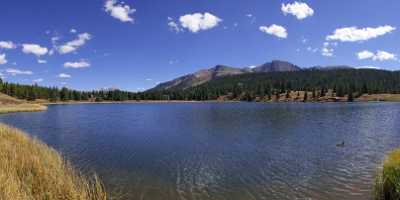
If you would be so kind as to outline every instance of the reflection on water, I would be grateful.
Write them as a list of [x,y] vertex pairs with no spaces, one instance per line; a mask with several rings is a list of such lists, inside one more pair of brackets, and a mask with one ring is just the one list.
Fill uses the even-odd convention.
[[[78,167],[88,173],[95,171],[100,175],[110,192],[126,199],[170,200],[179,199],[225,200],[277,199],[371,199],[375,172],[386,151],[400,146],[400,103],[315,104],[195,103],[187,104],[130,104],[70,105],[50,106],[46,112],[9,114],[0,116],[1,121],[21,128],[41,139],[61,152]],[[345,143],[344,147],[337,147],[343,140]]]

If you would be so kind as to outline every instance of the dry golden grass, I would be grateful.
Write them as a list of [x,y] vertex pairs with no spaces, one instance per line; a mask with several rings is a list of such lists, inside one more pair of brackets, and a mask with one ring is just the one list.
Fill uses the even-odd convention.
[[400,100],[400,94],[370,94],[372,95],[365,94],[360,97],[359,100],[364,101],[382,101],[399,102]]
[[0,104],[0,114],[18,112],[31,112],[42,111],[47,109],[47,107],[43,105],[26,103],[21,103],[23,104],[9,104],[3,105],[5,104]]
[[46,145],[35,139],[31,138],[19,130],[0,124],[0,200],[106,200],[106,195],[102,185],[97,178],[89,180],[74,171],[70,164],[63,159],[55,150],[50,148]]
[[22,100],[20,100],[15,98],[2,93],[0,93],[0,104],[20,104],[25,102]]
[[381,172],[379,174],[376,180],[375,191],[376,189],[376,199],[379,200],[396,200],[400,199],[400,149],[399,149],[390,153],[385,160],[383,164],[383,168]]
[[47,107],[43,105],[30,103],[23,100],[20,100],[10,96],[0,93],[0,114],[16,112],[29,112],[42,111],[47,109]]

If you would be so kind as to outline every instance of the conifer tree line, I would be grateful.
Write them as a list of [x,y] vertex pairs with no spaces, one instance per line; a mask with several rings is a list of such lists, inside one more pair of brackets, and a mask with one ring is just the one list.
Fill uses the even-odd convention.
[[133,92],[118,90],[106,90],[84,91],[73,90],[68,88],[46,87],[35,85],[24,85],[0,81],[0,92],[18,98],[32,101],[38,99],[53,101],[111,101],[142,100],[196,100],[200,101],[209,100],[215,100],[222,96],[226,96],[232,100],[254,101],[257,98],[269,99],[278,98],[282,95],[289,97],[290,92],[295,91],[307,91],[302,97],[304,101],[315,99],[322,97],[327,96],[329,90],[331,95],[338,97],[346,97],[351,101],[363,94],[380,94],[385,93],[400,94],[400,71],[391,71],[367,69],[338,69],[336,70],[304,70],[296,72],[288,72],[256,73],[221,77],[201,85],[185,89],[151,90],[143,92]]
[[81,91],[69,89],[65,87],[61,88],[53,87],[44,87],[36,85],[24,85],[13,83],[4,82],[0,81],[0,92],[16,98],[31,101],[38,99],[48,100],[52,102],[61,101],[117,101],[136,100],[137,93],[130,92],[118,90],[108,90],[86,91]]
[[228,96],[230,99],[248,101],[252,101],[258,98],[270,100],[284,94],[288,98],[291,91],[307,91],[304,97],[305,101],[327,96],[329,90],[332,97],[347,97],[350,102],[356,98],[364,94],[381,94],[385,93],[396,94],[400,93],[400,71],[392,71],[369,69],[344,69],[324,70],[310,69],[294,72],[255,73],[222,77],[198,86],[182,90],[148,91],[149,95],[156,99],[185,100],[215,100],[222,96]]

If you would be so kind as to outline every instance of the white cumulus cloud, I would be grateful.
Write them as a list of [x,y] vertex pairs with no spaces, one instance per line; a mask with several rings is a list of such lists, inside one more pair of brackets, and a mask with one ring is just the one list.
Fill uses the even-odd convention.
[[34,79],[33,82],[36,83],[43,82],[45,80],[42,78],[37,78],[39,79]]
[[297,19],[301,20],[313,15],[314,14],[314,10],[305,3],[295,1],[295,2],[291,4],[289,3],[285,5],[286,4],[282,4],[281,9],[282,11],[285,15],[290,14],[294,15]]
[[187,29],[194,33],[196,33],[202,30],[206,30],[211,29],[217,26],[223,20],[218,17],[212,14],[206,12],[205,14],[200,13],[188,14],[180,17],[179,21],[180,21],[182,27]]
[[88,33],[83,33],[79,34],[77,39],[71,41],[64,44],[59,47],[58,48],[58,52],[61,54],[67,54],[73,52],[75,52],[79,47],[83,46],[86,42],[92,38],[92,36]]
[[374,53],[366,50],[359,52],[357,54],[358,59],[360,60],[373,58],[375,55]]
[[324,56],[331,57],[335,54],[332,53],[334,53],[334,49],[327,47],[323,47],[321,51],[321,54]]
[[11,41],[0,41],[0,49],[15,49],[16,47],[16,45]]
[[371,59],[375,61],[381,61],[394,60],[394,61],[398,60],[396,55],[395,54],[380,50],[379,50],[375,53],[365,50],[360,52],[359,53],[358,51],[357,56],[359,60],[367,59]]
[[64,67],[67,68],[85,68],[90,67],[90,63],[86,61],[82,60],[81,61],[75,62],[68,62],[64,63]]
[[41,47],[40,45],[36,44],[24,44],[22,45],[23,47],[22,51],[26,54],[33,54],[37,56],[42,56],[47,54],[48,53],[48,49],[45,47]]
[[321,53],[323,56],[330,57],[334,56],[334,50],[333,46],[337,46],[337,43],[324,42],[323,45],[323,47],[321,49]]
[[378,50],[373,59],[374,60],[384,61],[387,60],[397,60],[397,56],[395,54],[384,51]]
[[6,64],[8,62],[6,58],[6,55],[4,54],[0,54],[0,65]]
[[381,61],[394,60],[394,61],[398,60],[396,55],[395,54],[380,50],[379,50],[375,53],[365,50],[360,52],[359,53],[358,51],[357,56],[359,60],[367,59],[371,59],[375,61]]
[[22,75],[32,75],[33,73],[32,71],[26,70],[21,70],[13,68],[10,68],[6,69],[6,71],[7,73],[13,75],[11,76]]
[[168,23],[167,25],[169,26],[170,30],[175,32],[178,33],[183,31],[183,29],[179,26],[180,25],[176,23],[173,19],[174,18],[168,17]]
[[279,26],[279,25],[274,24],[268,27],[266,26],[260,26],[259,29],[261,31],[268,34],[273,35],[280,38],[287,38],[288,34],[286,30],[283,26]]
[[375,28],[369,27],[366,28],[348,27],[337,29],[335,30],[333,34],[327,36],[325,40],[337,40],[343,42],[351,42],[364,41],[382,36],[395,30],[397,28],[387,25],[383,26],[380,26]]
[[38,59],[37,62],[40,64],[46,64],[47,62],[47,60]]
[[65,73],[61,73],[57,76],[60,78],[66,78],[64,79],[68,78],[71,78],[71,75]]
[[136,9],[132,8],[128,5],[126,5],[123,3],[118,3],[117,0],[107,0],[105,3],[104,7],[106,12],[110,14],[113,17],[123,22],[134,22],[133,16],[132,18],[130,15],[130,14],[134,14],[132,13],[136,12]]

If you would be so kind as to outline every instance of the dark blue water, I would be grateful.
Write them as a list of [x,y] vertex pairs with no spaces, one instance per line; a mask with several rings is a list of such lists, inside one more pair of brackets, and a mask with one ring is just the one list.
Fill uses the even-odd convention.
[[[58,150],[76,166],[87,173],[98,172],[110,193],[123,199],[171,200],[179,199],[225,200],[240,200],[265,199],[269,200],[300,199],[372,199],[374,176],[387,151],[400,146],[400,103],[372,103],[280,104],[231,103],[173,103],[169,104],[115,104],[81,105],[51,105],[47,111],[38,113],[21,113],[1,115],[0,121],[20,128],[37,137]],[[344,147],[337,147],[343,140],[345,143]]]

